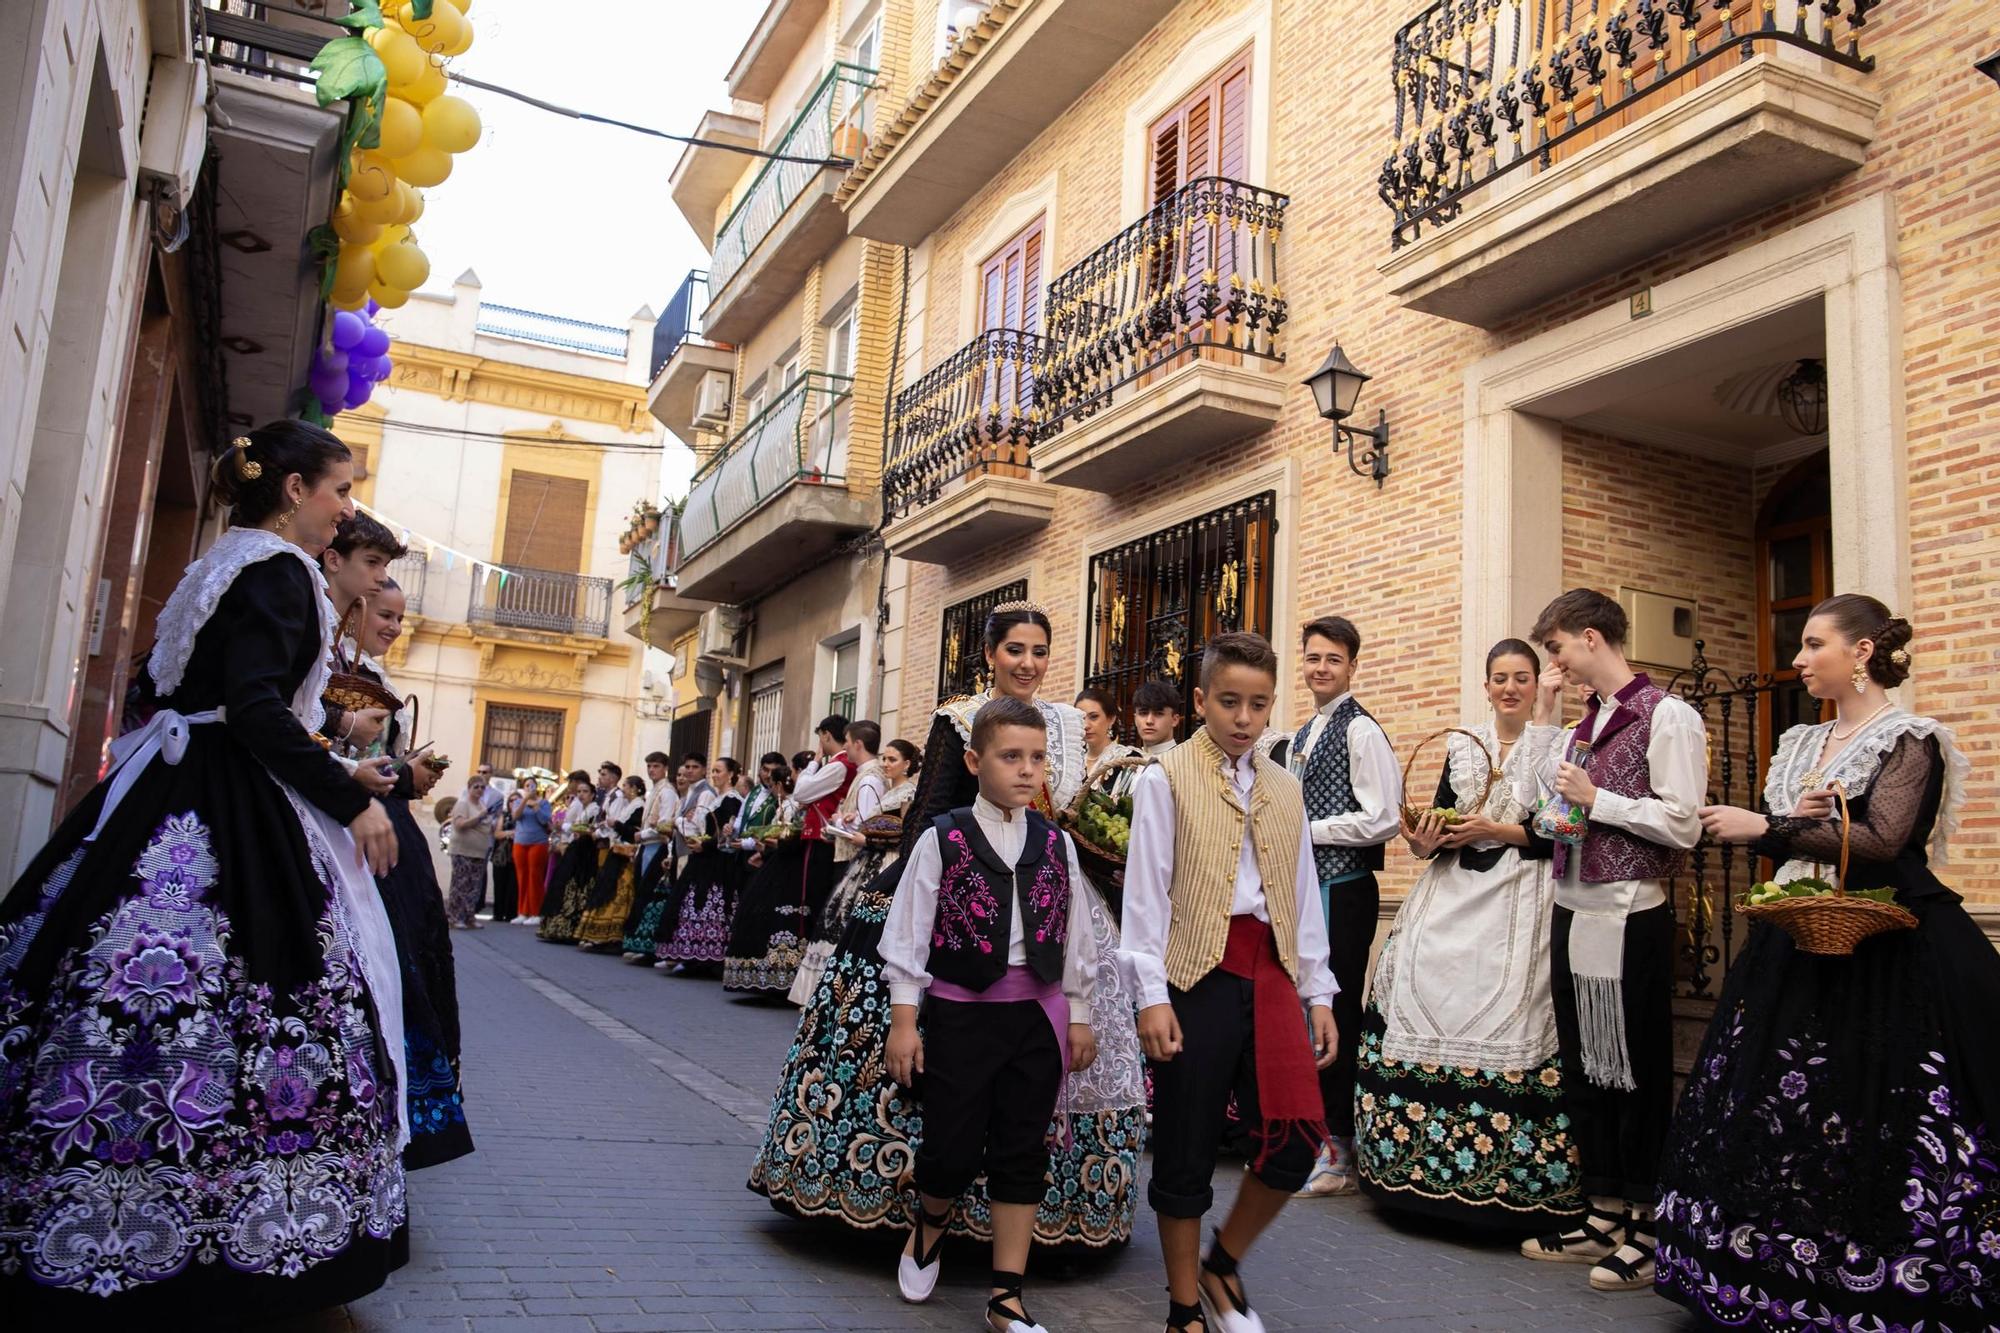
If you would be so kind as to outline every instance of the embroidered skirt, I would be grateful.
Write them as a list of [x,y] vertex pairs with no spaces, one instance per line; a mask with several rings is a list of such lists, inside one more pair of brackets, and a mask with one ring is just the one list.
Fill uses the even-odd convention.
[[474,1149],[465,1115],[460,1074],[460,1021],[451,938],[429,846],[406,801],[393,796],[382,799],[398,837],[399,864],[377,882],[394,936],[402,969],[404,1030],[409,1076],[408,1098],[411,1139],[404,1151],[405,1166],[411,1170],[436,1165],[470,1153]]
[[731,921],[725,948],[723,985],[730,990],[784,993],[788,990],[803,955],[808,924],[825,902],[824,894],[816,901],[810,897],[809,872],[812,847],[825,845],[796,837],[783,840],[763,854],[762,863],[741,893]]
[[536,937],[546,942],[573,943],[591,895],[602,860],[609,854],[605,844],[590,836],[579,836],[558,856],[547,893]]
[[736,901],[737,870],[733,854],[712,848],[691,854],[666,905],[664,921],[671,923],[670,933],[656,943],[654,957],[666,962],[716,964],[724,962]]

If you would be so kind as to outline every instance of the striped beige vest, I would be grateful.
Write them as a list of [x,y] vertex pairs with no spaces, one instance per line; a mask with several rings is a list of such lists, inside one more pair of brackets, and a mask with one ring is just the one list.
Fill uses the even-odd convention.
[[1159,761],[1174,797],[1176,822],[1173,877],[1169,892],[1171,916],[1166,956],[1168,982],[1177,989],[1187,990],[1218,965],[1224,953],[1243,836],[1255,836],[1255,857],[1281,962],[1289,976],[1297,980],[1297,876],[1305,816],[1302,791],[1286,770],[1259,753],[1248,815],[1225,768],[1227,757],[1204,727]]

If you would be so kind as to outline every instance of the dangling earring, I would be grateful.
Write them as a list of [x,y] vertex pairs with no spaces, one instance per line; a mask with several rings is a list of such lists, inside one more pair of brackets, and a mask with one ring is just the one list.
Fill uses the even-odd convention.
[[292,508],[278,519],[275,530],[282,532],[291,522],[302,507],[303,501],[296,502]]
[[1869,674],[1865,662],[1857,662],[1852,675],[1852,683],[1857,694],[1865,694],[1869,679]]

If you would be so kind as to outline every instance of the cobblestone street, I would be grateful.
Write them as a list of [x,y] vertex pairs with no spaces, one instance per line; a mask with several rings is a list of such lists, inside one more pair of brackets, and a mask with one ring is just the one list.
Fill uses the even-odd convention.
[[[792,1007],[727,997],[714,981],[678,978],[537,941],[528,928],[504,926],[456,936],[469,1110],[480,1150],[468,1158],[412,1176],[413,1260],[384,1290],[346,1309],[296,1326],[300,1333],[354,1329],[616,1333],[642,1330],[977,1329],[987,1260],[979,1249],[948,1250],[943,1287],[930,1306],[903,1305],[893,1287],[896,1234],[864,1235],[783,1218],[742,1185],[774,1079],[796,1021]],[[1502,1242],[1471,1243],[1393,1226],[1363,1200],[1295,1204],[1255,1255],[1248,1276],[1269,1327],[1288,1329],[1676,1329],[1688,1326],[1651,1294],[1592,1295],[1579,1268],[1524,1263]],[[1031,1275],[1032,1309],[1054,1333],[1153,1333],[1165,1308],[1152,1215],[1144,1207],[1129,1250],[1068,1263],[1043,1259]]]

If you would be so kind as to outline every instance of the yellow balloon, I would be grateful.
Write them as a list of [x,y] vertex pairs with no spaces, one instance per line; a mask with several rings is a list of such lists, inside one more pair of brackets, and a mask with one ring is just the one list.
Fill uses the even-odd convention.
[[462,16],[469,15],[473,7],[473,0],[450,0]]
[[383,248],[376,256],[375,264],[378,283],[414,291],[427,280],[430,270],[429,258],[415,244],[405,241]]
[[429,19],[417,19],[414,6],[406,1],[396,11],[397,20],[403,30],[413,37],[421,49],[434,55],[444,54],[459,38],[466,23],[459,10],[447,0],[434,0]]
[[451,154],[464,153],[477,145],[482,131],[481,121],[475,108],[463,99],[450,94],[439,97],[422,109],[423,140],[430,146]]
[[409,193],[411,202],[409,214],[397,220],[406,227],[413,224],[422,218],[425,208],[425,198],[421,191],[411,187]]
[[353,155],[347,187],[358,203],[367,203],[381,200],[392,193],[397,174],[390,158],[376,150],[362,150]]
[[360,207],[349,194],[344,194],[335,211],[331,226],[341,240],[358,245],[367,245],[378,237],[383,229],[382,224],[365,217],[359,211]]
[[380,227],[398,220],[399,205],[396,187],[401,185],[400,180],[392,183],[392,189],[380,199],[363,201],[357,199],[355,207],[356,216],[360,221]]
[[365,293],[366,297],[374,299],[382,309],[399,309],[406,303],[410,294],[407,290],[388,286],[378,281],[370,285]]
[[417,80],[428,62],[422,49],[411,35],[399,27],[384,26],[367,32],[367,40],[383,63],[387,74],[387,82],[391,89]]
[[384,228],[382,235],[372,242],[370,248],[378,253],[383,249],[401,242],[411,234],[407,225],[396,224]]
[[427,145],[411,154],[393,161],[395,176],[413,186],[427,188],[442,184],[451,174],[453,163],[450,155]]
[[397,202],[398,210],[392,222],[406,226],[415,221],[421,215],[422,207],[421,197],[417,191],[404,182],[399,181],[397,191],[393,197]]
[[427,104],[445,92],[448,85],[442,67],[429,57],[425,57],[423,70],[418,78],[405,85],[392,85],[390,91],[394,95],[419,106]]
[[365,292],[376,277],[376,255],[370,248],[361,245],[343,244],[340,248],[334,274],[333,295],[349,300],[357,293]]
[[369,298],[369,293],[365,289],[357,296],[343,296],[337,292],[328,298],[331,303],[337,310],[358,311],[365,306]]
[[459,6],[461,14],[459,35],[456,40],[446,47],[441,54],[446,57],[455,57],[469,50],[474,40],[474,29],[469,20],[463,18],[464,6]]
[[379,151],[393,159],[414,151],[422,144],[424,129],[423,112],[415,105],[398,97],[391,96],[386,99],[379,131]]

